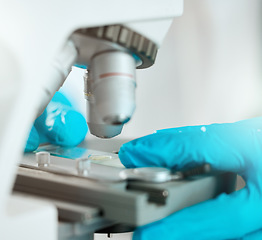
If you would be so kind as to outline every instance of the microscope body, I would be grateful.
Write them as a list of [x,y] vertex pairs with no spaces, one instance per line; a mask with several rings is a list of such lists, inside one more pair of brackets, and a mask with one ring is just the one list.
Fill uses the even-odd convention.
[[[1,0],[0,19],[0,60],[1,64],[0,77],[0,174],[2,181],[0,192],[0,220],[1,224],[0,239],[35,238],[36,233],[38,239],[56,239],[56,211],[52,205],[35,202],[27,198],[16,198],[10,196],[16,173],[16,165],[21,158],[28,133],[36,116],[40,114],[64,81],[74,64],[84,64],[89,70],[86,92],[86,96],[90,102],[88,111],[90,129],[101,137],[111,137],[120,133],[123,124],[129,120],[134,110],[135,88],[135,68],[148,67],[147,56],[154,62],[155,49],[159,47],[174,17],[183,14],[183,0],[129,1],[125,2],[118,0],[107,1],[69,0],[37,1],[29,0],[21,1],[15,0],[5,1]],[[125,33],[137,36],[138,42],[128,45],[128,42],[121,43]],[[123,37],[114,39],[115,33],[110,38],[110,26],[113,26],[113,30],[123,29]],[[45,221],[45,232],[40,221]],[[91,29],[92,34],[87,33]]]

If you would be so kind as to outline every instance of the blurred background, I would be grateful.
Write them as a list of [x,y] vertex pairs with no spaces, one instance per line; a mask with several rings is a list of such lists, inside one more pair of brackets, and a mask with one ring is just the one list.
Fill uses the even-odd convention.
[[[149,69],[137,71],[137,107],[132,119],[124,128],[122,134],[118,138],[133,138],[152,133],[158,129],[189,125],[199,125],[220,122],[231,122],[262,115],[262,0],[193,0],[195,1],[185,0],[184,16],[175,19],[158,53],[155,65]],[[85,116],[85,102],[83,92],[83,70],[74,68],[62,90],[77,106]]]

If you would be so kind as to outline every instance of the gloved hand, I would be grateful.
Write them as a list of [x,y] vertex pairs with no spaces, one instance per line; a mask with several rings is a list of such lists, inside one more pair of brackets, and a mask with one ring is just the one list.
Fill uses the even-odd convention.
[[37,118],[32,128],[27,141],[25,149],[25,152],[29,152],[34,150],[38,147],[39,143],[47,142],[58,145],[72,147],[78,145],[85,137],[88,129],[86,121],[82,114],[74,110],[71,104],[65,96],[58,91],[54,96],[51,101],[46,108],[42,115]]
[[222,194],[216,198],[181,210],[161,220],[137,229],[134,234],[133,239],[151,240],[155,239],[176,240],[205,240],[228,239],[262,239],[262,117],[229,124],[214,124],[206,126],[202,126],[184,127],[159,131],[154,134],[132,141],[123,145],[120,150],[119,156],[123,164],[127,167],[161,166],[169,168],[182,169],[186,167],[191,167],[205,163],[210,163],[213,169],[234,172],[242,176],[246,182],[246,187],[230,194]]

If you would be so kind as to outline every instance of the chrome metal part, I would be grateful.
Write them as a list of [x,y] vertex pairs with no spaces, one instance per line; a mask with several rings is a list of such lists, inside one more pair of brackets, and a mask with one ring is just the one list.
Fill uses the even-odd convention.
[[119,175],[120,175],[121,178],[128,180],[133,180],[149,182],[153,182],[157,183],[170,181],[171,179],[171,174],[170,170],[166,168],[150,167],[144,167],[142,168],[130,169],[122,170]]
[[87,101],[87,120],[90,131],[93,135],[104,138],[111,138],[121,133],[123,125],[129,121],[135,109],[135,91],[136,87],[135,76],[135,61],[133,57],[126,52],[120,51],[107,51],[95,55],[92,59],[88,76],[85,76],[85,93]]
[[88,176],[90,173],[91,164],[91,160],[88,158],[79,158],[81,159],[77,159],[76,164],[77,171],[80,176]]
[[[148,182],[157,183],[161,183],[165,182],[182,180],[206,175],[208,174],[212,174],[212,170],[210,164],[203,164],[203,165],[188,169],[180,171],[176,171],[174,172],[169,169],[165,168],[157,167],[146,167],[131,169],[122,170],[119,174],[120,178],[127,180],[134,180]],[[218,174],[214,172],[213,172],[213,174]]]
[[91,134],[101,138],[111,138],[121,133],[123,125],[128,122],[131,118],[135,109],[135,87],[136,89],[135,72],[135,68],[146,68],[152,66],[155,60],[157,51],[157,45],[150,40],[122,25],[112,25],[106,26],[76,30],[70,38],[74,43],[78,51],[77,64],[86,66],[89,72],[84,76],[85,86],[85,94],[87,102],[87,120]]
[[35,154],[38,167],[48,167],[50,164],[50,153],[48,152],[38,152]]
[[81,38],[90,37],[96,39],[112,43],[119,46],[123,47],[127,51],[135,55],[137,59],[140,59],[140,62],[136,68],[140,69],[149,67],[153,65],[155,61],[157,53],[157,45],[149,39],[148,39],[128,28],[122,25],[108,25],[110,26],[105,26],[83,29],[78,30],[74,34]]

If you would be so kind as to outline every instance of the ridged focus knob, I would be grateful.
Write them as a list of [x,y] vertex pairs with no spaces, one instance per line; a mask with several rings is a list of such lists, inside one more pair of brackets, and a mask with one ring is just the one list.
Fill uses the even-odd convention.
[[124,47],[140,58],[142,63],[136,68],[141,69],[149,67],[154,64],[156,58],[157,52],[157,46],[155,43],[139,34],[124,26],[120,25],[110,25],[108,26],[97,27],[93,28],[81,29],[76,32],[79,34],[83,34],[92,37],[112,42],[118,44],[123,47]]

